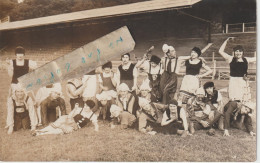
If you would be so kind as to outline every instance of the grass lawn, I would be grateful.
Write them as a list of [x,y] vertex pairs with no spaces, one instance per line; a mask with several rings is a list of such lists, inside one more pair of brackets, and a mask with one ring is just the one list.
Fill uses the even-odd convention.
[[[31,132],[22,130],[15,132],[11,135],[7,135],[7,129],[4,129],[6,116],[6,104],[10,79],[7,75],[6,71],[1,71],[0,74],[0,116],[1,114],[0,123],[0,151],[0,160],[5,161],[205,161],[230,161],[234,162],[243,161],[256,161],[256,137],[252,137],[246,132],[235,129],[230,130],[231,137],[223,137],[223,132],[219,131],[213,136],[208,136],[205,131],[197,131],[193,136],[189,136],[185,138],[175,135],[166,135],[158,134],[153,136],[142,134],[133,129],[122,130],[118,127],[112,130],[107,123],[99,122],[100,126],[100,132],[95,132],[93,126],[87,127],[67,135],[47,135],[35,137],[31,136]],[[228,86],[228,81],[216,81],[215,82],[218,89],[224,88]],[[256,87],[255,82],[250,85],[252,85],[253,97],[255,102]],[[256,119],[254,115],[253,122],[253,126],[256,127]]]

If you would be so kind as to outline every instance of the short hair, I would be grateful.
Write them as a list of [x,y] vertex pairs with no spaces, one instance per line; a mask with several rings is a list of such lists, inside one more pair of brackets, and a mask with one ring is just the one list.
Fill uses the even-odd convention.
[[130,61],[130,54],[128,53],[121,55],[121,61],[122,59],[126,54],[129,58]]
[[102,69],[109,68],[111,69],[112,67],[112,62],[110,61],[108,62],[103,65],[102,64]]
[[19,47],[16,47],[15,51],[15,55],[18,54],[24,54],[25,56],[25,49],[21,46],[17,46]]
[[244,50],[242,46],[240,45],[238,45],[234,47],[233,50],[234,52],[238,50],[241,51],[245,52],[244,51]]
[[94,108],[95,106],[95,102],[92,100],[88,100],[84,103],[86,103],[86,105],[90,107],[90,109]]

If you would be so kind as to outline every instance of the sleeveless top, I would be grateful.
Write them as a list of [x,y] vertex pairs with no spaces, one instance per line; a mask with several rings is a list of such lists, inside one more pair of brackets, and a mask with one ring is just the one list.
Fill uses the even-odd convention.
[[233,58],[230,64],[230,76],[235,77],[244,77],[245,74],[247,74],[248,67],[248,63],[247,61],[243,56],[242,60],[243,58],[243,62],[239,62],[238,63],[237,58],[233,57]]
[[114,86],[110,77],[104,77],[102,72],[100,75],[103,82],[103,86],[108,87],[108,90],[115,90],[115,86]]
[[[12,99],[14,108],[14,114],[25,113],[29,111],[26,109],[26,105],[24,104],[20,106],[17,106],[15,101],[16,100]],[[27,102],[29,98],[29,96],[27,96],[25,102]]]
[[202,66],[202,62],[200,59],[199,63],[195,64],[191,64],[188,59],[187,61],[186,59],[185,63],[186,69],[186,75],[198,75]]
[[128,69],[126,70],[123,69],[121,64],[119,67],[120,75],[120,81],[125,80],[133,80],[133,70],[135,65],[131,63]]
[[14,61],[13,59],[13,75],[11,83],[16,84],[18,83],[18,78],[28,73],[29,71],[29,61],[28,59],[24,59],[24,65],[22,66],[18,66],[15,59]]
[[178,121],[182,121],[182,119],[180,117],[180,113],[181,107],[177,106],[177,111],[173,113],[171,113],[169,108],[166,109],[166,113],[168,118],[167,121],[171,119],[170,115],[173,114],[175,114],[175,118],[174,119]]

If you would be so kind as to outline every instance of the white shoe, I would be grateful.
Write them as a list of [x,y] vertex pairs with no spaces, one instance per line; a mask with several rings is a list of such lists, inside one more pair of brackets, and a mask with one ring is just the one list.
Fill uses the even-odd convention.
[[158,132],[154,131],[146,132],[150,135],[154,135]]

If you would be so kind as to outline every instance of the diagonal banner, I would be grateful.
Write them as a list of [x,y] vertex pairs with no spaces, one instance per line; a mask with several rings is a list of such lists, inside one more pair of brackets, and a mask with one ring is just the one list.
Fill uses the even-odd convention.
[[79,48],[44,65],[38,68],[33,71],[18,78],[19,83],[28,91],[36,89],[54,83],[84,75],[89,72],[95,70],[99,66],[115,58],[120,58],[122,54],[128,53],[133,50],[135,46],[135,42],[132,37],[127,27],[125,26],[121,28],[102,37]]

